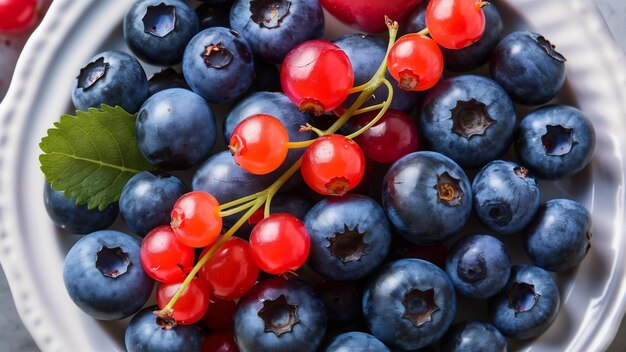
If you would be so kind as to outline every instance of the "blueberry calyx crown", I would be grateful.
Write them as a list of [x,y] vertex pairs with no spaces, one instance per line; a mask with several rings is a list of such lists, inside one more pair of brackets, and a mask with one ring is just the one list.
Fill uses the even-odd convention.
[[467,262],[471,262],[464,259],[465,255],[473,255],[469,252],[466,252],[463,256],[457,268],[457,276],[465,282],[471,283],[475,283],[480,281],[486,278],[488,271],[486,262],[484,258],[482,257],[477,258],[477,266],[475,263],[467,264]]
[[586,233],[586,238],[588,242],[585,248],[585,253],[586,253],[590,250],[592,246],[591,244],[592,232],[588,231]]
[[566,128],[560,125],[546,125],[546,133],[541,138],[542,144],[547,155],[552,156],[563,156],[570,152],[573,147],[577,142],[573,140],[573,129]]
[[210,44],[206,46],[204,52],[200,55],[203,59],[206,66],[212,68],[221,69],[226,67],[233,61],[234,57],[233,53],[231,51],[224,47],[221,41],[216,44]]
[[547,54],[557,61],[561,62],[565,62],[566,60],[564,56],[555,50],[555,46],[550,43],[547,39],[540,35],[539,35],[534,38],[537,43],[541,47],[545,50]]
[[365,251],[369,244],[364,242],[365,233],[359,232],[357,224],[353,229],[349,229],[348,225],[344,223],[344,228],[343,232],[335,232],[333,237],[326,237],[330,244],[326,247],[333,256],[337,257],[344,263],[360,260],[365,255]]
[[156,6],[147,6],[146,13],[142,19],[144,26],[144,32],[159,38],[165,37],[174,30],[176,22],[176,15],[175,6],[167,5],[162,2]]
[[451,112],[453,124],[452,127],[452,132],[461,136],[468,140],[475,135],[484,135],[488,127],[496,123],[487,113],[485,104],[474,99],[467,101],[458,100],[456,107],[450,110]]
[[520,166],[513,168],[513,171],[517,177],[518,176],[521,179],[525,179],[527,176],[529,172],[529,171],[526,167]]
[[281,23],[290,13],[291,2],[284,0],[254,0],[250,2],[251,20],[256,23],[261,27],[271,29],[279,27]]
[[127,253],[123,251],[120,247],[108,248],[110,247],[103,246],[101,250],[97,252],[96,266],[103,275],[114,279],[126,273],[129,269],[132,263]]
[[432,321],[432,317],[433,313],[440,309],[436,304],[434,300],[435,294],[434,287],[424,291],[414,288],[404,294],[402,303],[403,303],[405,309],[402,318],[409,320],[415,327],[419,328],[428,322]]
[[78,88],[83,88],[81,89],[86,90],[95,84],[100,78],[104,77],[110,65],[104,61],[103,56],[92,62],[91,62],[81,69],[78,78],[77,76],[78,84]]
[[294,325],[300,321],[297,314],[297,305],[289,304],[284,294],[282,294],[273,300],[263,300],[263,307],[258,311],[258,315],[264,322],[264,332],[272,332],[278,336],[284,333],[291,331]]
[[509,307],[515,311],[515,315],[523,312],[530,311],[535,305],[539,299],[541,295],[535,292],[534,285],[522,282],[514,282],[509,290],[508,295],[509,303]]
[[491,219],[495,221],[498,225],[502,226],[506,226],[511,220],[513,216],[510,205],[507,203],[496,200],[488,202],[484,206],[485,208],[489,208],[488,215]]
[[448,172],[445,172],[437,177],[437,183],[435,186],[437,193],[439,201],[440,202],[448,206],[452,207],[461,205],[461,201],[464,193],[460,186],[460,179],[452,177]]

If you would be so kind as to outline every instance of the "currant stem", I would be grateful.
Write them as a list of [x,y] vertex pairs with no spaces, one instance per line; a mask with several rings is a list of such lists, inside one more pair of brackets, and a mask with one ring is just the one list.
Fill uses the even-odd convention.
[[355,111],[354,115],[358,115],[369,112],[374,111],[381,109],[386,105],[387,101],[388,100],[390,100],[389,98],[382,103],[381,103],[363,108],[359,109]]
[[222,217],[224,217],[236,214],[245,210],[253,206],[259,197],[256,198],[244,204],[225,210],[220,210],[218,214]]
[[417,33],[418,35],[422,35],[425,36],[429,34],[430,34],[428,27],[425,27],[425,28],[418,32]]
[[388,99],[382,104],[382,107],[375,117],[367,124],[360,129],[353,133],[346,136],[346,138],[353,139],[357,137],[366,131],[379,121],[389,108],[390,104],[387,102],[391,102],[393,97],[393,88],[388,80],[385,79],[383,82],[387,87],[389,91],[388,95]]
[[234,200],[220,205],[219,210],[222,211],[233,207],[249,201],[254,200],[260,197],[266,191],[262,191]]

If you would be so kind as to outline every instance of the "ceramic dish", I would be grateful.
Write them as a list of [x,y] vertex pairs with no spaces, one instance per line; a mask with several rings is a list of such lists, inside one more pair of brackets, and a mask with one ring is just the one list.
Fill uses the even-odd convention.
[[[59,233],[48,218],[42,200],[43,176],[39,169],[39,141],[60,115],[69,111],[71,84],[79,69],[92,55],[105,49],[124,48],[121,31],[121,21],[131,2],[126,0],[92,1],[55,0],[42,24],[29,41],[19,61],[10,91],[0,107],[0,256],[21,318],[40,348],[45,351],[77,351],[124,350],[123,333],[126,322],[106,323],[95,321],[76,308],[67,295],[62,280],[63,256],[78,237]],[[528,27],[546,36],[568,60],[566,65],[568,82],[565,100],[581,108],[594,122],[597,135],[597,148],[593,164],[576,177],[555,183],[544,183],[544,193],[574,198],[582,202],[593,213],[593,248],[578,270],[559,276],[563,305],[557,320],[547,333],[535,340],[516,345],[512,349],[539,351],[597,351],[605,349],[614,337],[624,313],[626,292],[626,239],[624,232],[625,148],[626,124],[626,63],[610,37],[602,19],[591,2],[580,0],[508,0],[499,5],[505,16],[517,21],[512,25]],[[329,21],[331,27],[338,28],[336,22]]]

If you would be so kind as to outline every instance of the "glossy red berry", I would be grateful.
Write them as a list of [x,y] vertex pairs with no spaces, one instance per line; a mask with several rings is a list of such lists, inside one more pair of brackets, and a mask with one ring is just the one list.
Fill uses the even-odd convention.
[[187,270],[190,270],[194,263],[194,249],[181,243],[176,239],[176,235],[170,226],[165,225],[155,228],[146,235],[142,242],[140,251],[141,263],[144,270],[150,277],[160,282],[169,283],[183,280],[186,276]]
[[14,32],[24,30],[29,28],[34,24],[37,19],[37,0],[0,0],[0,32]]
[[320,40],[310,40],[302,43],[291,50],[285,58],[281,65],[280,79],[283,90],[290,100],[303,111],[319,115],[337,108],[346,98],[354,83],[354,75],[350,61],[345,52],[336,45],[328,41]]
[[[378,122],[353,140],[358,143],[366,157],[374,161],[381,163],[392,163],[403,156],[410,153],[418,150],[418,135],[416,126],[411,117],[401,111],[389,109],[385,112]],[[354,116],[350,121],[350,125],[354,130],[358,130],[366,125],[379,113],[376,111]]]
[[219,213],[219,204],[215,198],[209,193],[197,191],[193,191],[185,194],[177,200],[173,207],[171,214],[171,225],[179,241],[188,246],[198,248],[207,246],[216,241],[220,234],[222,226],[222,219]]
[[279,275],[290,271],[294,271],[301,267],[308,257],[310,249],[310,238],[306,229],[303,223],[293,215],[285,213],[275,213],[260,221],[253,229],[250,235],[250,250],[251,256],[255,264],[262,270],[268,273]]
[[388,69],[391,74],[398,82],[400,88],[411,91],[420,91],[428,89],[434,86],[440,79],[443,72],[444,65],[442,52],[438,45],[429,37],[413,33],[402,36],[393,46],[388,55]]
[[426,24],[429,30],[431,37],[440,45],[449,49],[462,49],[472,44],[480,39],[485,29],[485,18],[482,8],[484,2],[477,0],[431,0],[426,11]]
[[229,148],[234,157],[236,162],[245,170],[254,174],[266,174],[271,172],[278,168],[284,161],[287,155],[289,138],[285,127],[280,120],[272,116],[264,114],[258,114],[249,117],[239,123],[233,131],[230,141]]
[[[194,278],[184,290],[182,294],[173,306],[174,311],[173,316],[177,324],[186,325],[192,324],[198,321],[204,316],[209,304],[209,293],[206,284],[200,278]],[[182,283],[182,280],[174,283],[162,284],[157,288],[157,303],[159,308],[163,309],[174,295]]]
[[[254,263],[250,254],[250,250],[248,242],[240,238],[232,237],[222,245],[208,261],[203,266],[200,271],[200,275],[208,285],[211,295],[223,299],[234,300],[239,298],[255,284],[259,273],[259,269]],[[201,257],[208,251],[208,247],[202,252]]]
[[340,196],[355,188],[363,178],[365,165],[365,159],[362,151],[358,144],[342,135],[333,134],[317,138],[306,150],[303,155],[301,168],[301,172],[304,180],[311,189],[321,194],[328,195]]

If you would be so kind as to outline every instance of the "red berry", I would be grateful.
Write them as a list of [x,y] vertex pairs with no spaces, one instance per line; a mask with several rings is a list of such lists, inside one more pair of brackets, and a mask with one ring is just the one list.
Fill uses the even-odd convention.
[[33,25],[37,18],[37,0],[0,0],[0,32],[9,32],[25,30]]
[[362,151],[358,144],[342,135],[333,134],[318,138],[307,148],[303,155],[301,168],[301,172],[304,180],[311,189],[321,194],[340,196],[355,188],[363,178],[365,165],[365,159]]
[[198,248],[207,246],[215,242],[219,236],[222,226],[222,219],[219,213],[219,204],[215,198],[210,194],[205,192],[196,191],[185,194],[177,200],[173,207],[171,214],[171,225],[180,242],[188,246]]
[[267,273],[279,275],[291,271],[295,271],[303,265],[309,255],[310,245],[310,238],[304,224],[294,216],[286,213],[275,213],[260,221],[253,229],[250,235],[250,250],[252,259],[259,268]]
[[440,79],[444,69],[443,56],[441,50],[437,44],[429,37],[413,33],[402,36],[393,46],[388,55],[388,69],[391,74],[398,82],[400,88],[411,91],[420,91],[428,89],[434,86]]
[[207,336],[203,339],[202,348],[202,352],[240,352],[235,342],[232,332],[217,332],[211,334]]
[[[259,273],[259,270],[252,260],[248,242],[242,239],[236,237],[232,237],[222,245],[208,261],[201,268],[200,275],[208,285],[211,295],[219,298],[233,300],[239,298],[255,284]],[[208,251],[208,247],[202,252],[201,257]]]
[[212,331],[227,331],[233,328],[232,327],[234,316],[237,306],[234,301],[224,300],[218,298],[212,297],[208,308],[202,320],[206,323],[207,327]]
[[291,101],[303,111],[319,115],[337,108],[346,98],[354,83],[354,75],[350,61],[345,52],[336,45],[328,41],[320,40],[310,40],[302,43],[291,50],[282,62],[280,76],[282,89]]
[[[411,117],[401,111],[389,109],[385,112],[378,122],[363,133],[354,139],[362,149],[366,157],[380,163],[392,163],[403,156],[410,153],[418,150],[418,136],[416,126]],[[378,112],[371,112],[356,116],[350,120],[350,125],[354,130],[358,130],[366,125],[376,116]]]
[[461,49],[470,45],[479,40],[484,32],[485,24],[485,17],[482,10],[483,2],[479,0],[431,0],[426,11],[426,24],[429,30],[431,37],[440,45],[449,49]]
[[[194,278],[184,290],[182,294],[173,307],[174,312],[173,316],[177,324],[186,325],[192,324],[198,321],[204,316],[209,304],[209,293],[206,284],[198,278]],[[162,310],[174,295],[182,283],[182,280],[174,283],[162,284],[157,288],[157,304]]]
[[194,263],[194,249],[181,243],[177,240],[174,232],[170,226],[159,226],[148,233],[142,242],[140,251],[141,263],[145,272],[154,279],[160,282],[169,283],[183,280],[186,276],[186,269],[191,268]]
[[287,155],[288,149],[288,134],[286,129],[280,120],[272,116],[264,114],[257,114],[247,118],[237,125],[232,134],[230,141],[229,148],[234,157],[236,162],[245,170],[254,174],[266,174],[271,172],[278,168],[284,161]]

